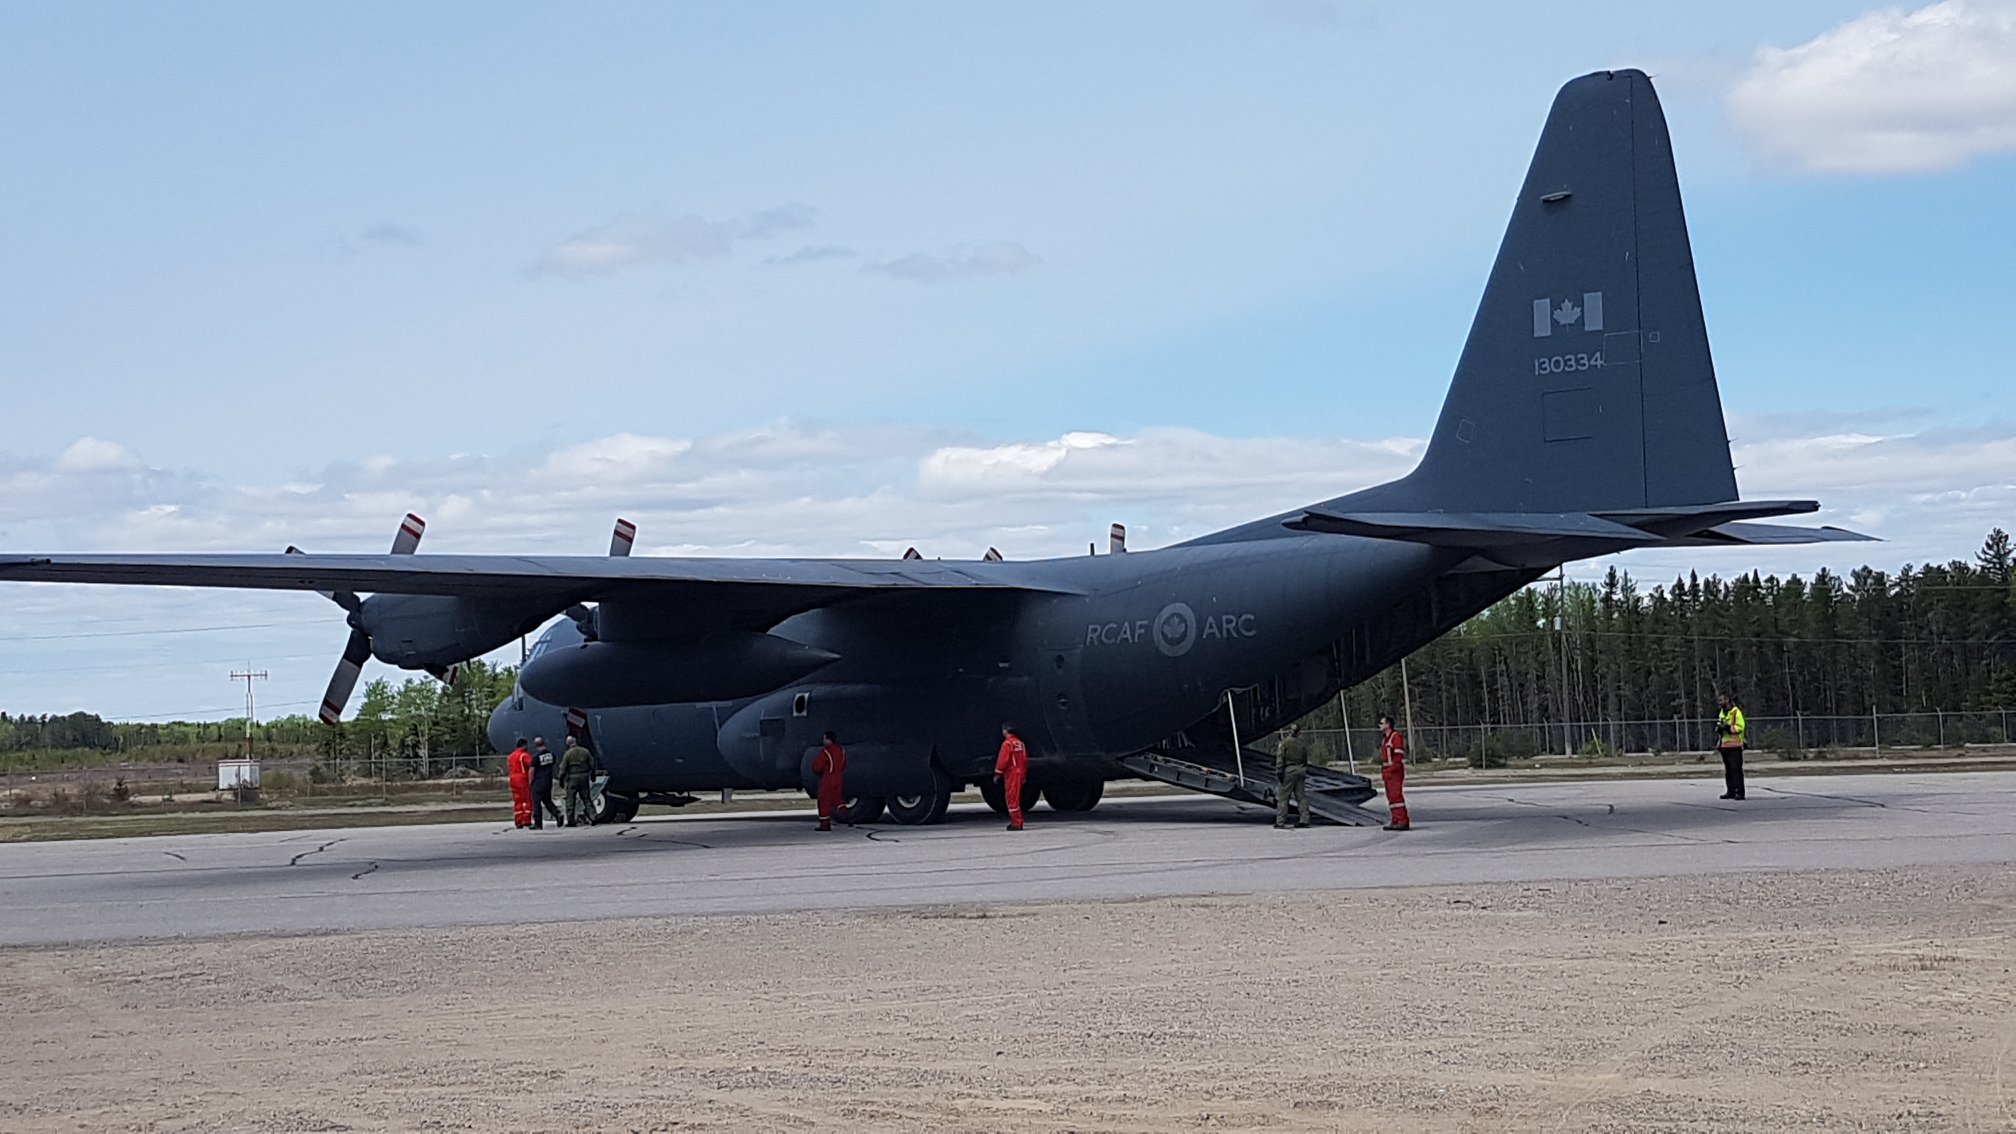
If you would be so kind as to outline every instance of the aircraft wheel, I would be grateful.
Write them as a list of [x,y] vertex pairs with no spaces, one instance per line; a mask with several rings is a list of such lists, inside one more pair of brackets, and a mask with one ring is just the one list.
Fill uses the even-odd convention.
[[627,823],[634,819],[640,805],[636,797],[603,791],[594,801],[595,805],[591,813],[591,820],[594,824]]
[[1104,781],[1080,781],[1053,784],[1043,787],[1042,796],[1052,809],[1061,812],[1088,812],[1094,809],[1103,796]]
[[989,779],[977,785],[984,801],[994,814],[1004,816],[1007,811],[1004,786]]
[[[1006,816],[1007,810],[1004,786],[991,780],[982,780],[977,786],[984,800],[995,815]],[[1021,801],[1022,809],[1025,813],[1033,808],[1043,790],[1032,784],[1025,783]]]
[[891,796],[886,801],[890,815],[896,822],[906,825],[921,825],[935,823],[942,819],[948,809],[951,794],[948,789],[923,794]]
[[885,810],[884,798],[872,796],[858,796],[844,800],[841,815],[844,822],[855,824],[872,824],[881,818]]

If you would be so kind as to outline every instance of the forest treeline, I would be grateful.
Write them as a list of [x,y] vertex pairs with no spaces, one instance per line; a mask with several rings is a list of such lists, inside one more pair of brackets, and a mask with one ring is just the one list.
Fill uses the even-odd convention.
[[1989,534],[1973,561],[1904,566],[1894,574],[1864,566],[1843,577],[1823,569],[1809,578],[1748,573],[1730,579],[1692,574],[1649,589],[1614,567],[1599,584],[1536,585],[1510,597],[1407,659],[1405,693],[1397,665],[1351,691],[1345,700],[1354,726],[1369,725],[1381,711],[1399,715],[1410,698],[1417,727],[1713,719],[1718,691],[1731,691],[1752,717],[1866,718],[1879,715],[1978,713],[2016,708],[2016,594],[2011,537],[1999,527]]
[[[325,765],[394,774],[424,775],[444,770],[455,762],[491,755],[486,733],[489,712],[511,691],[517,669],[478,661],[461,666],[452,687],[427,676],[397,682],[382,677],[367,683],[356,716],[333,729],[312,716],[290,715],[256,722],[252,731],[255,751],[313,752]],[[40,716],[0,714],[0,754],[16,754],[11,764],[31,765],[36,751],[147,752],[208,759],[238,750],[246,734],[244,717],[202,722],[111,722],[89,713]]]
[[[1418,727],[1543,726],[1556,722],[1712,720],[1717,691],[1734,691],[1752,717],[1860,718],[1883,714],[2016,710],[2016,550],[2005,530],[1991,532],[1973,560],[1902,567],[1894,575],[1865,565],[1843,578],[1823,569],[1810,578],[1749,573],[1726,579],[1691,575],[1648,588],[1614,567],[1600,584],[1536,585],[1510,597],[1408,658],[1404,694],[1401,666],[1394,666],[1346,694],[1353,727],[1368,727],[1380,711],[1400,715],[1410,702]],[[290,716],[257,723],[255,743],[311,747],[326,760],[430,770],[448,761],[491,755],[486,732],[489,713],[511,690],[516,668],[476,662],[463,667],[453,687],[429,678],[370,681],[355,718],[332,730],[310,716]],[[0,753],[52,749],[120,750],[224,744],[242,739],[244,721],[113,723],[86,712],[57,716],[0,716]],[[1312,723],[1335,723],[1334,707]]]

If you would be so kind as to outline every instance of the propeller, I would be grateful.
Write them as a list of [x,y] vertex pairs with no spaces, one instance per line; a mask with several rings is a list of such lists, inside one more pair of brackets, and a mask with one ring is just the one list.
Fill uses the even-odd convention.
[[[319,592],[346,611],[351,632],[328,686],[320,710],[320,718],[327,725],[339,724],[342,712],[355,689],[365,663],[372,655],[371,637],[362,627],[362,600],[353,592],[345,591]],[[393,555],[410,555],[416,551],[425,529],[425,521],[409,512],[402,521],[390,549]],[[452,684],[454,675],[452,669],[435,675]],[[303,554],[298,548],[289,545],[287,554]]]
[[1126,527],[1118,522],[1111,524],[1109,531],[1109,554],[1121,554],[1126,552]]
[[982,557],[982,560],[986,562],[1001,562],[1004,558],[1001,552],[996,548],[990,546]]
[[[610,557],[628,557],[634,545],[637,529],[633,522],[620,517],[615,521],[609,552]],[[597,609],[576,603],[565,612],[568,617],[573,618],[587,640],[595,640],[599,624]],[[566,726],[569,734],[575,736],[583,746],[592,748],[588,738],[588,719],[585,710],[571,707],[566,710]]]
[[914,546],[906,549],[901,558],[906,561],[919,560],[923,558],[920,552]]
[[[599,634],[598,608],[582,603],[576,603],[563,610],[563,615],[575,622],[585,641],[597,641]],[[635,523],[618,517],[613,528],[609,553],[610,557],[620,558],[629,556],[634,545],[637,529]]]

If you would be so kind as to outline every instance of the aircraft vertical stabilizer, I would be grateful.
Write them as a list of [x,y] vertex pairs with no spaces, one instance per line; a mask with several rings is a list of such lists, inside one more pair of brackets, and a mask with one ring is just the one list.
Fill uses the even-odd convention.
[[1422,465],[1403,480],[1345,498],[1357,510],[1578,513],[1709,504],[1735,500],[1737,492],[1666,123],[1649,79],[1636,69],[1586,75],[1564,85],[1553,104]]

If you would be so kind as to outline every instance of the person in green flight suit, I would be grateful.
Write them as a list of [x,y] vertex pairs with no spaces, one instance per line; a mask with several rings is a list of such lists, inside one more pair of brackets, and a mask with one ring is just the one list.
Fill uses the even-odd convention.
[[593,823],[590,798],[590,787],[594,773],[594,757],[588,749],[579,744],[575,735],[567,736],[567,747],[560,760],[559,774],[563,784],[565,803],[565,826],[571,827]]
[[1305,785],[1309,754],[1309,741],[1302,736],[1300,724],[1290,724],[1277,750],[1274,769],[1278,781],[1275,829],[1288,829],[1291,799],[1299,808],[1299,821],[1293,825],[1298,828],[1310,828],[1310,814]]

